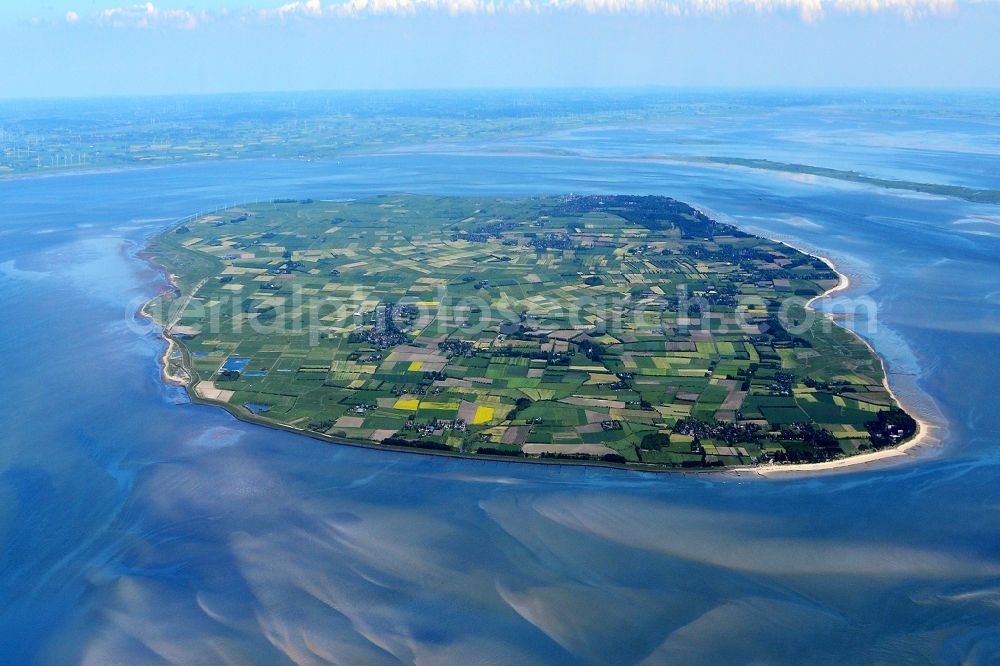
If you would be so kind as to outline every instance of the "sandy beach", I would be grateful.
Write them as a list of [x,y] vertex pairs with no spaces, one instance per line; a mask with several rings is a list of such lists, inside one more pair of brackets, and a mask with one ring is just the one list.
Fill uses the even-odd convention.
[[[164,294],[166,290],[145,302],[136,314],[159,326],[159,337],[166,342],[166,346],[159,360],[161,378],[165,383],[188,387],[190,379],[171,373],[169,361],[172,356],[180,347],[169,334],[170,325],[158,321],[147,309],[150,305]],[[140,253],[140,257],[152,266],[160,270],[166,277],[171,288],[180,294],[180,288],[177,275],[167,271],[150,256]]]
[[[159,337],[166,342],[166,346],[159,359],[161,380],[167,383],[187,387],[189,383],[187,379],[171,373],[169,361],[173,354],[178,348],[177,344],[160,324],[160,330]],[[148,313],[146,308],[155,298],[149,301],[140,308],[137,314],[153,322],[158,324],[153,316]]]

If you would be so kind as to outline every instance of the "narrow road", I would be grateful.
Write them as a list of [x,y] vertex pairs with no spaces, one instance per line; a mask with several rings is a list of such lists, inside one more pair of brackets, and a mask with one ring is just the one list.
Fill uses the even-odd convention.
[[175,326],[182,316],[188,305],[192,299],[197,293],[203,285],[210,279],[206,277],[197,283],[189,294],[185,296],[176,311],[176,315],[170,323],[164,328],[168,332]]

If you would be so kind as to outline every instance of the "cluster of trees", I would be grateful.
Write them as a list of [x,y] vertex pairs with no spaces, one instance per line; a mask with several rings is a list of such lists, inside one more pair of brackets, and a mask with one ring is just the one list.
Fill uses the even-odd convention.
[[629,196],[625,195],[609,196],[597,195],[567,198],[549,212],[556,216],[578,216],[589,212],[602,211],[617,215],[633,223],[654,231],[677,227],[684,237],[710,238],[716,235],[727,235],[745,237],[747,234],[729,225],[721,224],[684,203],[668,197],[656,196]]
[[669,447],[670,443],[670,434],[657,432],[646,434],[641,441],[640,448],[643,449],[653,451],[660,451],[665,447]]
[[582,453],[559,453],[545,452],[540,454],[540,457],[544,459],[560,459],[573,460],[596,461],[615,463],[626,463],[627,459],[623,456],[619,454],[606,454],[598,456]]
[[911,416],[901,409],[895,407],[878,412],[877,418],[864,424],[870,435],[870,440],[876,449],[892,445],[913,436],[916,432],[917,423]]
[[765,325],[765,330],[773,339],[774,343],[786,343],[793,347],[811,348],[813,343],[799,336],[794,336],[786,330],[779,317],[775,314],[770,314],[766,320]]
[[594,361],[601,361],[607,350],[604,346],[589,339],[584,338],[576,342],[581,351],[589,358]]
[[445,451],[451,451],[454,449],[446,444],[431,440],[408,440],[403,438],[393,437],[388,437],[381,441],[382,444],[388,446],[416,448]]
[[760,427],[756,424],[736,423],[724,421],[720,422],[709,422],[693,418],[685,418],[677,421],[673,428],[676,433],[692,436],[696,443],[704,439],[723,441],[730,445],[742,442],[747,443],[757,443],[761,437]]
[[809,422],[783,425],[777,439],[784,450],[773,455],[776,462],[812,462],[828,460],[842,453],[839,443],[830,431]]
[[477,453],[485,455],[491,455],[515,457],[523,457],[523,452],[519,449],[511,448],[478,447]]

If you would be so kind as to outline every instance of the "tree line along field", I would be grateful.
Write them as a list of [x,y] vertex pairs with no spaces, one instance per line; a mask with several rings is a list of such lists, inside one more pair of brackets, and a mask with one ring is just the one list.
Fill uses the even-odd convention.
[[717,222],[681,202],[664,197],[603,196],[506,199],[390,195],[359,201],[278,201],[234,208],[191,219],[153,239],[147,252],[175,276],[176,289],[149,305],[177,345],[166,370],[185,379],[195,398],[222,405],[242,418],[290,427],[333,440],[480,455],[589,460],[651,466],[688,467],[825,460],[898,443],[915,433],[916,423],[892,402],[879,359],[854,335],[807,310],[804,302],[837,284],[837,275],[821,260]]

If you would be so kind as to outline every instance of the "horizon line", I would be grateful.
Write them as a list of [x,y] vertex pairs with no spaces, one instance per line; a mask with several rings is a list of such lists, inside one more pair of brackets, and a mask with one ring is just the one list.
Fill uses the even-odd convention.
[[654,92],[751,93],[872,93],[882,94],[979,93],[1000,93],[1000,86],[988,84],[979,86],[903,85],[898,86],[866,84],[859,85],[720,85],[650,84],[545,85],[522,84],[493,86],[489,85],[366,88],[362,87],[327,88],[302,88],[250,90],[223,90],[207,92],[127,92],[92,95],[69,94],[0,96],[0,103],[13,102],[39,102],[182,98],[238,96],[344,94],[389,94],[514,92],[561,92],[584,91],[613,92]]

